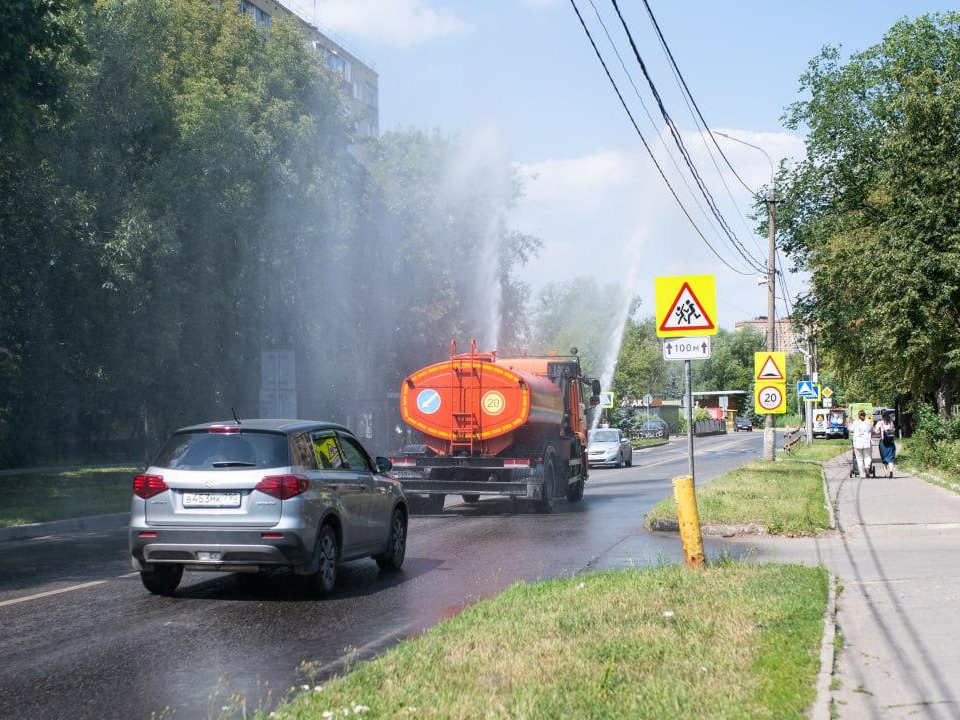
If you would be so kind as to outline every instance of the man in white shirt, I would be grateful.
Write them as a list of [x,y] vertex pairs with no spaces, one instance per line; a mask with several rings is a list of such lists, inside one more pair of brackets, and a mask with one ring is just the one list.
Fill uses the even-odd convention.
[[865,410],[859,410],[858,419],[851,424],[850,429],[853,441],[854,452],[861,477],[866,478],[872,463],[872,438],[874,427],[872,421],[866,419]]

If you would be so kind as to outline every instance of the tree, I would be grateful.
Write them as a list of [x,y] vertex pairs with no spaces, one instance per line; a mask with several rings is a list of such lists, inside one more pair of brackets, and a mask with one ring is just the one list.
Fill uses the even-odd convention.
[[743,390],[746,394],[736,399],[738,414],[743,414],[753,406],[753,380],[754,354],[764,349],[765,344],[763,334],[750,327],[745,327],[737,331],[720,329],[712,341],[711,359],[693,362],[692,381],[694,390],[706,391],[727,390]]
[[637,321],[631,318],[627,319],[614,376],[613,388],[619,398],[641,399],[647,393],[663,396],[668,372],[667,363],[663,359],[660,345],[655,328],[655,318],[650,316]]
[[792,129],[807,128],[807,159],[779,172],[784,202],[779,212],[783,244],[798,266],[811,272],[810,293],[799,302],[797,316],[815,330],[826,364],[843,384],[856,384],[876,400],[911,390],[916,397],[933,396],[941,411],[949,409],[960,360],[960,130],[960,14],[948,12],[896,23],[879,44],[842,62],[837,48],[827,48],[811,62],[800,83],[806,96],[791,107],[785,118]]

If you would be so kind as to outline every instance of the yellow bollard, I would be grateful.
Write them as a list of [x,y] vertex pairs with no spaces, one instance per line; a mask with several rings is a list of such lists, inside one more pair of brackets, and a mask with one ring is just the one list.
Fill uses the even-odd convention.
[[700,523],[698,513],[693,476],[682,476],[673,479],[674,492],[676,502],[678,523],[686,564],[689,568],[702,568],[705,562]]

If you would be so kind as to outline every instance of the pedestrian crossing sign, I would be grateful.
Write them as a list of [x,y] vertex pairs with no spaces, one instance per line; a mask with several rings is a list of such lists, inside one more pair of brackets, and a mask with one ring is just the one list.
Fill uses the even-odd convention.
[[716,283],[714,275],[691,275],[689,276],[663,276],[655,278],[655,297],[657,324],[657,336],[662,337],[689,337],[713,335],[717,334],[716,313]]
[[614,400],[615,394],[611,391],[601,393],[600,409],[612,409],[614,406]]
[[754,377],[757,381],[780,382],[785,382],[786,378],[786,356],[784,352],[773,352],[766,351],[755,353],[755,366]]
[[806,401],[819,401],[821,398],[821,394],[820,385],[810,380],[801,380],[797,382],[797,395],[802,399]]

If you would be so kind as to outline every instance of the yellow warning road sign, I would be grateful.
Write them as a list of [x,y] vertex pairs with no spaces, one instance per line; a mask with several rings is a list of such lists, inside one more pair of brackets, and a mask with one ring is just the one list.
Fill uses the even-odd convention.
[[661,337],[684,337],[713,335],[717,334],[716,311],[716,284],[714,275],[691,275],[689,276],[664,276],[655,278],[655,289],[657,328],[657,335]]
[[773,352],[766,351],[755,353],[755,360],[754,379],[757,381],[767,381],[775,383],[780,382],[785,382],[786,378],[786,354],[783,352]]
[[785,383],[757,382],[755,386],[754,401],[755,399],[755,414],[784,414],[786,411],[786,388]]

